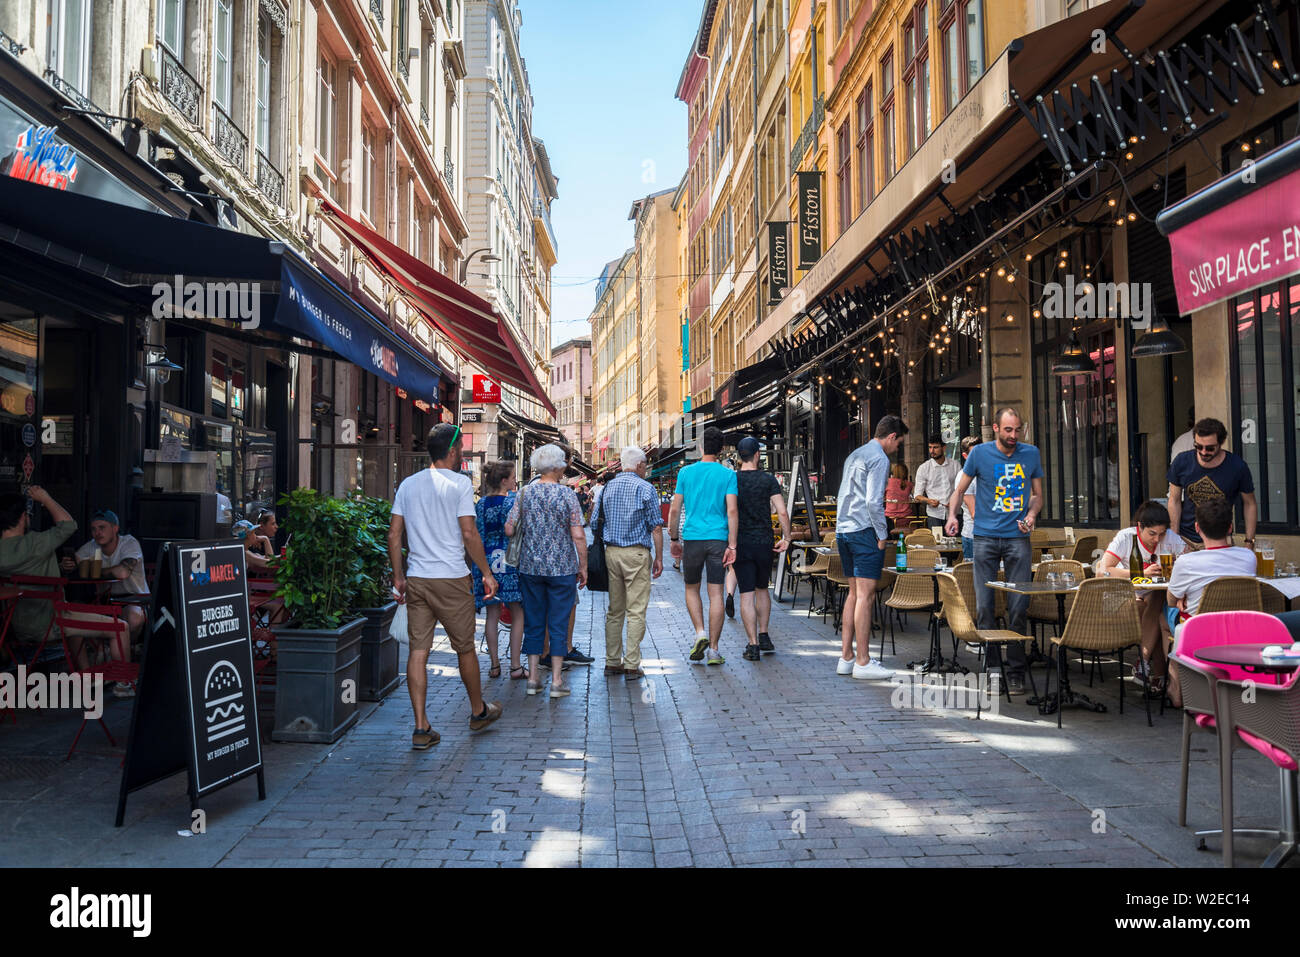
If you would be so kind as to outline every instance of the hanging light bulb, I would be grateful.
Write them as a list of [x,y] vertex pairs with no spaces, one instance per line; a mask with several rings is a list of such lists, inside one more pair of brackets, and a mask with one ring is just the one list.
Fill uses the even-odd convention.
[[1133,346],[1130,354],[1133,358],[1137,358],[1172,355],[1185,352],[1187,348],[1181,338],[1171,331],[1163,317],[1157,315],[1152,322],[1150,329],[1141,336]]
[[1005,268],[1000,265],[997,271],[997,275],[1000,277],[1005,276],[1006,272]]
[[1051,371],[1053,375],[1068,377],[1093,374],[1097,371],[1095,363],[1084,351],[1080,345],[1076,330],[1072,329],[1069,337],[1063,349],[1061,354],[1053,365]]

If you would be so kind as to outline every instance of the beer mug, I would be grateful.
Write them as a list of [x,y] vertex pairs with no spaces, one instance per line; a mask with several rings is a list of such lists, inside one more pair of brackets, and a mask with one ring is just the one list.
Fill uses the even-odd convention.
[[1170,579],[1175,557],[1172,553],[1162,552],[1158,554],[1162,577],[1167,581]]
[[1257,572],[1260,577],[1269,578],[1275,577],[1275,554],[1273,542],[1261,539],[1257,544],[1257,561],[1258,567]]

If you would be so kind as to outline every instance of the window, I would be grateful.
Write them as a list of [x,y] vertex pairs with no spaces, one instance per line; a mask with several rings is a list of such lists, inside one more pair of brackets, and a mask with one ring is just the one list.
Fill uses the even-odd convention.
[[881,109],[882,131],[882,170],[883,178],[886,182],[894,176],[896,163],[895,144],[894,87],[892,52],[888,52],[881,62]]
[[92,0],[51,0],[49,17],[49,60],[51,68],[67,83],[84,95],[90,95],[90,66],[92,42]]
[[184,59],[185,17],[185,0],[160,0],[158,7],[157,36],[169,50],[180,59]]
[[373,196],[375,179],[374,174],[375,152],[374,142],[375,136],[369,127],[362,125],[362,144],[360,196],[362,213],[374,223]]
[[337,139],[337,66],[327,57],[322,54],[318,68],[317,119],[317,152],[321,161],[317,164],[319,170],[323,162],[324,173],[321,177],[333,197],[338,200],[338,190],[334,174],[338,146]]
[[874,116],[872,104],[872,87],[869,81],[857,100],[856,109],[858,121],[857,161],[858,177],[858,211],[862,212],[874,196]]
[[233,0],[215,0],[214,5],[213,50],[213,86],[212,95],[214,103],[229,116],[231,111],[232,95],[232,72],[231,63],[233,24]]
[[967,0],[963,8],[966,40],[967,62],[967,72],[966,77],[967,89],[973,87],[978,81],[984,70],[983,36],[981,6],[982,0]]
[[842,35],[844,32],[849,20],[851,5],[851,0],[836,0],[836,29],[838,35]]
[[909,155],[916,151],[930,133],[928,35],[928,0],[923,0],[914,9],[904,27],[904,73],[907,150]]
[[852,219],[851,150],[851,123],[847,119],[839,129],[836,137],[838,161],[837,180],[837,194],[839,218],[838,227],[840,234],[846,231]]
[[255,132],[257,145],[268,158],[272,155],[271,144],[271,26],[269,17],[263,10],[258,16],[256,113]]
[[945,114],[953,109],[957,103],[978,81],[984,70],[981,0],[948,0],[940,15],[939,23],[942,63],[943,110]]

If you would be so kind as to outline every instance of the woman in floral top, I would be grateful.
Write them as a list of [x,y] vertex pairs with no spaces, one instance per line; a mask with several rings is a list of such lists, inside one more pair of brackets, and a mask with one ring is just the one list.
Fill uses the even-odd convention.
[[512,679],[525,679],[528,672],[519,664],[523,629],[523,613],[517,571],[505,562],[508,539],[505,533],[505,521],[516,498],[515,465],[509,462],[497,461],[488,464],[484,471],[482,496],[476,505],[476,525],[484,546],[489,567],[498,584],[498,591],[491,601],[484,601],[482,576],[477,566],[471,569],[476,610],[486,609],[485,635],[491,660],[489,678],[499,678],[501,671],[498,655],[498,626],[503,605],[510,609],[510,658]]
[[523,537],[518,568],[525,617],[523,650],[529,657],[528,695],[537,694],[541,689],[539,658],[543,652],[543,634],[549,630],[552,677],[550,696],[556,698],[567,696],[571,692],[561,684],[569,616],[576,603],[577,589],[585,585],[587,568],[586,542],[580,507],[573,489],[558,482],[566,467],[566,455],[558,445],[550,444],[538,448],[531,454],[531,465],[538,478],[517,494],[504,528],[507,535],[513,535],[518,527]]

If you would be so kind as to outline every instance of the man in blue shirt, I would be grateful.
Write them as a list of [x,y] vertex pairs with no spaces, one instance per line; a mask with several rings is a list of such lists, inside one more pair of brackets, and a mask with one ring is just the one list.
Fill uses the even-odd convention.
[[[879,420],[872,440],[852,452],[845,461],[837,499],[836,542],[844,573],[854,581],[848,591],[842,614],[842,651],[836,674],[849,674],[858,679],[882,679],[892,676],[892,671],[870,656],[871,621],[873,613],[875,592],[882,569],[884,552],[889,538],[884,508],[884,500],[890,465],[889,456],[895,454],[909,430],[900,417],[889,415]],[[855,635],[857,639],[856,656],[854,645]]]
[[1182,537],[1198,543],[1201,539],[1195,527],[1195,508],[1210,501],[1226,501],[1234,510],[1238,501],[1242,502],[1245,525],[1245,546],[1254,547],[1258,517],[1258,505],[1251,473],[1243,458],[1224,449],[1228,429],[1218,419],[1206,418],[1197,422],[1193,428],[1192,448],[1174,457],[1168,469],[1168,509],[1176,531]]
[[[994,418],[995,440],[975,446],[970,453],[948,503],[947,535],[954,536],[959,532],[959,515],[964,494],[973,479],[977,480],[974,514],[974,572],[978,629],[993,629],[995,614],[994,594],[986,582],[997,579],[1000,563],[1004,566],[1005,580],[1022,582],[1031,580],[1031,556],[1030,535],[1043,502],[1041,457],[1036,446],[1018,441],[1023,421],[1016,408],[1000,408]],[[1007,691],[1011,694],[1023,694],[1026,662],[1023,644],[1008,643]],[[1007,594],[1008,629],[1023,634],[1028,602],[1027,595]],[[1001,674],[1002,664],[999,644],[990,643],[987,648],[989,673]]]
[[[668,520],[672,556],[681,559],[687,608],[696,631],[696,639],[689,657],[692,662],[703,661],[707,650],[709,666],[725,663],[718,647],[724,616],[723,601],[724,567],[734,564],[738,530],[738,486],[736,473],[717,461],[724,442],[724,433],[716,427],[705,428],[701,441],[702,460],[680,470]],[[709,627],[706,635],[703,622],[703,608],[698,586],[706,569],[709,598]],[[678,537],[678,520],[684,504],[687,518]]]

